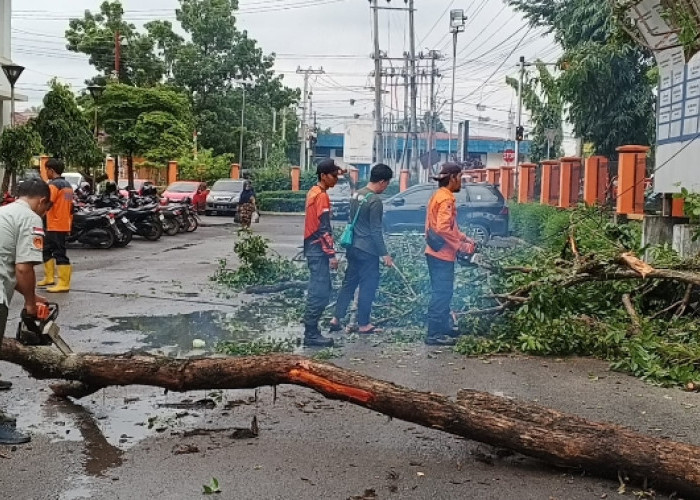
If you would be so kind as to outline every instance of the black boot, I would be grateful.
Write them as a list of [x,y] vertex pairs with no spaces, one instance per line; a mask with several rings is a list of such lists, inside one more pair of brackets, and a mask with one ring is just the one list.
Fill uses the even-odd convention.
[[448,335],[436,336],[429,336],[425,340],[425,345],[438,346],[454,346],[458,340],[456,338]]
[[333,338],[328,338],[323,336],[318,329],[313,330],[306,330],[304,334],[304,338],[303,342],[306,347],[332,347],[334,343]]
[[17,431],[13,426],[3,421],[0,425],[0,445],[15,445],[27,443],[30,441],[30,437]]

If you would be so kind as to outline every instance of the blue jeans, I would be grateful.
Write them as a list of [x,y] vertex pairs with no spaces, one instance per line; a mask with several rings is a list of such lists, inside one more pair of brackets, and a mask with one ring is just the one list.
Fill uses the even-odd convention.
[[325,309],[329,302],[332,289],[329,262],[329,258],[325,256],[308,256],[307,261],[310,273],[308,288],[306,308],[303,321],[305,326],[305,333],[313,334],[319,332],[318,323]]
[[379,266],[379,257],[355,248],[350,248],[347,253],[348,265],[336,305],[335,317],[341,320],[345,317],[348,307],[352,300],[356,290],[359,285],[358,310],[358,326],[366,326],[370,324],[371,309],[379,284],[380,275]]
[[439,337],[451,333],[454,325],[451,313],[451,304],[453,296],[454,282],[454,262],[444,261],[428,255],[426,255],[430,278],[432,294],[428,310],[428,337]]

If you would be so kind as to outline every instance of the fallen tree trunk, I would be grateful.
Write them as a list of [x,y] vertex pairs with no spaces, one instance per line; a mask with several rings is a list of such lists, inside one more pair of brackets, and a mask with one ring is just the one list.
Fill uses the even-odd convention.
[[267,294],[276,293],[288,290],[305,290],[308,286],[308,281],[288,281],[269,285],[251,285],[244,289],[245,293],[250,294]]
[[206,358],[179,360],[144,354],[109,355],[77,354],[65,356],[50,348],[30,348],[6,338],[0,351],[0,359],[20,365],[37,379],[65,379],[73,382],[54,384],[51,389],[59,396],[83,397],[111,385],[151,385],[179,392],[200,389],[243,389],[269,385],[293,384],[310,388],[331,399],[343,400],[400,419],[492,445],[507,448],[554,464],[582,468],[609,476],[621,471],[633,478],[651,480],[656,484],[695,496],[700,495],[700,447],[646,436],[617,425],[594,422],[529,403],[518,402],[476,391],[461,391],[457,403],[439,394],[415,391],[328,364],[293,355],[277,355],[231,358]]

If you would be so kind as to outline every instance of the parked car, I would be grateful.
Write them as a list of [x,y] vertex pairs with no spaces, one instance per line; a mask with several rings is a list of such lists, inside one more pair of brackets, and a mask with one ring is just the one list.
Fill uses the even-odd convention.
[[205,215],[212,215],[213,213],[222,214],[236,214],[240,197],[245,181],[243,180],[221,179],[214,183],[206,199],[206,204]]
[[69,182],[75,192],[82,184],[85,180],[84,176],[78,172],[64,172],[63,176],[65,180]]
[[[509,224],[509,211],[504,198],[495,185],[483,183],[465,183],[460,192],[455,194],[457,201],[458,223],[461,228],[478,242],[482,243],[486,241],[492,236],[507,236]],[[384,202],[384,215],[383,220],[384,228],[387,233],[397,233],[407,231],[416,231],[421,232],[425,231],[426,209],[429,199],[437,188],[436,183],[416,185],[403,192],[393,196]]]
[[[133,189],[139,194],[141,194],[143,187],[148,186],[154,185],[153,181],[145,179],[133,179]],[[128,190],[126,189],[128,185],[128,179],[118,179],[118,187],[121,195],[128,198]]]
[[349,179],[345,177],[340,177],[336,185],[327,191],[331,202],[332,212],[332,219],[338,219],[349,220],[350,212],[350,202],[352,194],[352,188]]
[[170,184],[162,194],[161,201],[164,205],[170,202],[180,202],[187,198],[189,198],[192,202],[197,194],[200,187],[203,183],[196,181],[177,181]]

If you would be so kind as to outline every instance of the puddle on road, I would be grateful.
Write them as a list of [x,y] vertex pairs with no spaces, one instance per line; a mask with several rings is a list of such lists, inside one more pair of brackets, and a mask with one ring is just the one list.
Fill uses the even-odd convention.
[[227,312],[212,310],[173,315],[113,317],[107,319],[115,324],[105,329],[110,332],[139,333],[145,335],[140,341],[141,347],[153,351],[160,351],[177,357],[191,355],[193,339],[205,340],[207,351],[212,351],[219,341],[240,341],[245,342],[261,339],[285,340],[300,336],[302,331],[298,318],[291,318],[289,309],[283,304],[266,304],[249,304],[234,312]]

